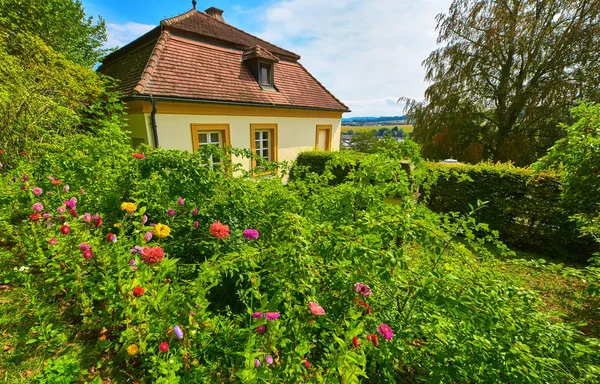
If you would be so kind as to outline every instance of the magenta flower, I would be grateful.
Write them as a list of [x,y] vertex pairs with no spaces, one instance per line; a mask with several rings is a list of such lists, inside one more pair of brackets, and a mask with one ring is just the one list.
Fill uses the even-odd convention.
[[129,262],[129,264],[134,271],[138,269],[137,265],[136,260],[132,259]]
[[192,214],[194,216],[198,215],[199,210],[197,207],[193,209]]
[[47,242],[51,245],[55,245],[57,244],[57,240],[56,238],[52,238]]
[[43,191],[42,188],[38,187],[34,187],[31,191],[35,196],[39,196],[42,195]]
[[179,199],[178,197],[178,204],[181,206],[185,205],[184,204],[184,199],[180,197]]
[[142,222],[141,221],[142,225],[145,225],[148,219],[147,215],[143,215]]
[[258,230],[254,229],[245,229],[243,233],[244,238],[248,239],[249,240],[255,240],[259,238],[259,234]]
[[269,321],[273,321],[278,319],[281,315],[280,313],[276,312],[268,312],[264,314],[264,317]]
[[327,313],[325,311],[318,303],[314,302],[310,302],[309,304],[310,308],[310,312],[311,311],[313,315],[319,316],[324,315]]
[[361,282],[359,283],[357,283],[354,285],[355,289],[356,292],[361,294],[363,296],[368,298],[372,293],[372,292],[369,286]]
[[274,364],[273,363],[273,357],[271,355],[267,355],[269,356],[266,356],[265,360],[268,365]]
[[64,207],[61,206],[57,208],[57,212],[62,214],[63,213],[67,212],[66,211]]
[[32,209],[35,211],[39,212],[43,211],[44,208],[42,204],[40,203],[35,203],[34,205],[33,203]]
[[90,245],[86,243],[81,243],[79,246],[79,250],[82,251],[82,252],[90,249]]
[[265,325],[261,325],[256,328],[256,332],[260,334],[264,334],[266,331],[266,327]]
[[393,330],[388,325],[381,323],[377,330],[387,341],[392,340],[392,339],[394,336]]
[[193,225],[194,228],[197,229],[199,225],[199,222],[197,221],[195,221]]
[[72,197],[71,199],[64,202],[65,206],[70,209],[76,209],[77,199],[76,197]]
[[148,242],[152,239],[153,235],[153,233],[151,232],[146,232],[145,236],[144,234],[144,239],[147,243]]
[[81,194],[84,195],[85,195],[85,191],[82,187],[81,189]]
[[90,223],[92,219],[91,215],[89,214],[91,213],[85,213],[83,216],[83,221],[87,223]]
[[65,193],[69,191],[70,188],[68,184],[63,187],[63,192],[65,192]]
[[168,209],[168,213],[167,211],[169,217],[173,217],[175,213],[176,212],[172,209],[170,209],[169,211]]
[[254,359],[254,366],[258,368],[261,364],[259,360],[258,359]]
[[49,219],[53,217],[53,215],[49,213],[45,213],[44,212],[43,217],[45,220]]
[[254,312],[252,315],[253,318],[258,319],[263,317],[263,314],[260,312]]

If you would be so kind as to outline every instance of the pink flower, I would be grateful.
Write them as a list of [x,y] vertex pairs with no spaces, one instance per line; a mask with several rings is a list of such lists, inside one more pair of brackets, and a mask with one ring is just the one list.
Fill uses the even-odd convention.
[[168,210],[168,215],[169,217],[173,217],[175,213],[176,212],[172,209]]
[[79,246],[79,250],[83,252],[83,251],[88,250],[90,249],[90,245],[86,243],[81,243]]
[[249,240],[255,240],[259,238],[259,232],[255,229],[245,229],[243,233],[244,238],[248,239]]
[[254,359],[254,366],[258,368],[261,364],[259,360],[258,359]]
[[178,204],[181,206],[185,205],[184,204],[184,199],[180,197],[179,199],[178,197]]
[[42,188],[38,187],[36,187],[31,190],[31,191],[35,196],[39,196],[42,195],[43,191]]
[[198,208],[194,208],[192,212],[193,217],[194,216],[198,215],[199,208],[198,210]]
[[84,258],[89,260],[90,259],[92,258],[93,254],[91,250],[89,249],[88,249],[84,251],[83,252],[82,254]]
[[85,213],[83,216],[83,221],[87,223],[90,223],[92,219],[91,215],[89,214],[91,213]]
[[253,318],[258,319],[263,317],[263,314],[260,312],[254,312],[252,315]]
[[57,244],[57,240],[56,238],[52,238],[47,242],[51,245],[55,245]]
[[361,282],[359,283],[357,283],[354,285],[355,289],[356,292],[361,294],[363,296],[368,298],[372,293],[372,292],[369,286]]
[[65,192],[65,193],[69,191],[70,188],[68,184],[63,187],[63,192]]
[[256,332],[260,334],[264,334],[266,331],[266,327],[265,325],[261,325],[256,328]]
[[62,206],[61,206],[57,208],[57,212],[62,214],[66,212],[65,208]]
[[43,211],[44,208],[42,204],[40,203],[37,203],[33,204],[32,208],[34,211],[38,211],[39,212]]
[[267,355],[269,356],[266,356],[265,360],[268,365],[274,364],[273,363],[273,357],[271,355]]
[[53,215],[49,213],[45,213],[44,212],[43,217],[45,220],[49,219],[53,217]]
[[276,312],[268,312],[264,314],[264,317],[269,321],[273,321],[278,319],[281,315],[280,313]]
[[84,195],[85,195],[85,191],[82,187],[81,189],[81,194]]
[[306,369],[309,369],[310,368],[310,364],[308,360],[307,359],[303,359],[303,363]]
[[142,225],[145,225],[148,219],[147,215],[143,215],[142,222],[141,220]]
[[393,330],[388,325],[381,323],[377,330],[387,341],[392,340],[392,339],[394,336]]
[[220,222],[221,221],[217,221],[210,225],[209,233],[213,235],[220,239],[224,238],[229,236],[229,233],[230,229],[228,225],[225,225]]
[[147,242],[151,240],[153,236],[152,232],[147,232],[144,236],[144,240]]
[[195,221],[193,225],[194,228],[197,229],[199,225],[199,222],[197,221]]
[[318,303],[314,302],[309,302],[310,310],[311,311],[313,315],[319,316],[324,315],[327,313],[325,311]]
[[76,209],[76,205],[78,200],[77,199],[76,197],[72,197],[71,199],[64,202],[65,206],[68,208],[72,210]]

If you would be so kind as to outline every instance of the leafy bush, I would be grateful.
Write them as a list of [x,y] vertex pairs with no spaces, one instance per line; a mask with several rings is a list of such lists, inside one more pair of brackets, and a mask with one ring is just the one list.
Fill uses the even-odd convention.
[[458,165],[429,163],[431,177],[429,185],[425,187],[425,196],[428,207],[437,212],[455,212],[466,213],[480,201],[488,202],[485,208],[478,211],[475,217],[478,221],[489,224],[490,228],[499,232],[502,240],[509,244],[520,248],[544,252],[552,256],[569,256],[584,261],[588,259],[594,244],[579,238],[576,226],[569,219],[570,211],[563,203],[561,197],[561,180],[558,174],[551,172],[540,172],[534,176],[534,171],[505,164],[481,163],[477,165]]

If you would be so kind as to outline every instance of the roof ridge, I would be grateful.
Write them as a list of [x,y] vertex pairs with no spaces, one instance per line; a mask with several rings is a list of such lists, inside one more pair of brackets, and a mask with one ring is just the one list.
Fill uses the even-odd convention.
[[152,76],[164,48],[171,35],[171,32],[164,30],[161,35],[157,41],[152,53],[150,56],[143,72],[140,80],[134,88],[132,94],[139,94],[143,93],[145,89],[147,84]]
[[350,112],[351,111],[348,106],[347,106],[334,95],[318,80],[300,63],[296,62],[297,66],[298,65],[318,84],[334,99],[341,105],[346,108],[346,112]]
[[196,13],[202,13],[194,9],[192,9],[182,14],[169,18],[160,21],[160,24],[169,26],[173,24],[186,19],[187,18],[192,16]]

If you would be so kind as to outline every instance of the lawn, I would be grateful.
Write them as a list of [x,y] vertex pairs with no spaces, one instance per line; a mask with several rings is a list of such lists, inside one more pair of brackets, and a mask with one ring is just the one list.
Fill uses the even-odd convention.
[[342,133],[345,133],[352,129],[355,132],[369,132],[373,130],[378,130],[382,128],[386,128],[391,129],[397,126],[399,130],[400,128],[406,133],[413,133],[413,125],[387,125],[385,126],[342,126]]

